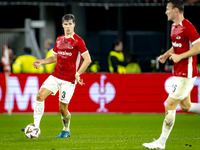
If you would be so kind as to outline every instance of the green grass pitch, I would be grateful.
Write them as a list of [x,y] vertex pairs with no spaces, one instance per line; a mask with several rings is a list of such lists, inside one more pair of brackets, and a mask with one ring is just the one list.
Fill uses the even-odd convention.
[[[43,115],[40,127],[41,133],[38,139],[28,139],[20,129],[33,122],[33,116],[29,114],[16,114],[12,115],[0,114],[0,150],[79,150],[83,149],[106,150],[145,150],[141,143],[153,141],[153,138],[158,138],[160,134],[164,117],[164,114],[72,114],[71,121],[71,137],[64,139],[56,139],[56,137],[62,130],[61,116],[57,114],[52,115],[48,114]],[[200,150],[200,116],[192,114],[177,114],[175,124],[166,145],[166,150]]]

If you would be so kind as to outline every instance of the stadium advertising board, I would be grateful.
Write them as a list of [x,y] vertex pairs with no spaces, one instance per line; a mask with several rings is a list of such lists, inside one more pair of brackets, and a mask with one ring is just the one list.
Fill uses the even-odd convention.
[[[114,113],[164,113],[164,104],[169,92],[172,90],[173,80],[172,74],[160,73],[153,73],[131,74],[112,74],[108,73],[103,74],[101,73],[93,74],[87,73],[80,76],[84,79],[85,85],[81,86],[77,84],[74,95],[70,102],[69,107],[69,112],[85,112]],[[0,113],[6,113],[9,107],[11,108],[12,112],[16,113],[33,112],[33,110],[37,94],[41,85],[50,74],[11,74],[7,84],[9,88],[9,97],[6,93],[6,87],[5,76],[2,72],[0,75],[1,82],[0,83]],[[54,96],[49,96],[45,101],[45,112],[59,112],[58,99],[58,93]],[[191,98],[193,102],[200,102],[200,75],[195,82],[195,85],[191,93]],[[176,111],[182,112],[178,106]]]

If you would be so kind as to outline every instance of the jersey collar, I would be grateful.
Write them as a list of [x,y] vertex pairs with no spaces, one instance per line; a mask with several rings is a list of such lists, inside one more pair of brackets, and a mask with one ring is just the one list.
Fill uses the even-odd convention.
[[72,38],[74,40],[75,40],[74,37],[75,33],[70,37],[68,38],[64,37],[67,39]]
[[185,19],[185,18],[177,25],[174,23],[172,23],[176,26],[178,26],[179,25],[183,27],[183,23],[182,23]]
[[183,26],[182,22],[178,23],[182,26]]
[[183,22],[185,19],[185,18],[179,23],[183,28]]

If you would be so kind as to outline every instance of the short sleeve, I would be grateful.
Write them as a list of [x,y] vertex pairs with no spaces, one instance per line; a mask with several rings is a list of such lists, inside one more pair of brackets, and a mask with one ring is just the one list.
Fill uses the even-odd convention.
[[192,45],[199,41],[200,41],[200,37],[196,29],[193,24],[189,23],[188,23],[185,29],[185,36],[187,36],[191,42],[192,44]]
[[80,50],[81,55],[85,54],[88,50],[86,46],[84,41],[82,41],[84,40],[80,38],[77,45],[78,47],[79,52]]

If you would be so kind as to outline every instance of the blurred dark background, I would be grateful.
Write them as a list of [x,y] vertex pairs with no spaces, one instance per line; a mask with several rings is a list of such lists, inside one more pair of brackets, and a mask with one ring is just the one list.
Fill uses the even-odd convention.
[[[25,34],[29,32],[25,27],[25,19],[30,17],[30,20],[45,20],[45,26],[43,32],[38,28],[34,28],[35,37],[41,53],[41,57],[44,57],[44,48],[43,43],[46,38],[51,38],[55,41],[57,37],[63,34],[63,30],[61,24],[61,19],[65,13],[73,13],[76,18],[76,23],[75,32],[83,38],[90,53],[93,60],[99,61],[101,67],[100,72],[108,72],[107,57],[111,49],[111,45],[114,40],[119,39],[123,41],[124,45],[124,53],[127,55],[134,55],[138,57],[142,71],[143,72],[152,72],[151,64],[151,60],[163,53],[171,47],[170,33],[171,27],[171,22],[168,22],[165,13],[165,2],[157,0],[72,0],[14,0],[0,0],[0,12],[1,16],[0,31],[0,51],[2,54],[2,45],[7,44],[9,48],[13,49],[14,52],[17,56],[21,54],[24,46],[27,46],[25,42],[26,38]],[[199,33],[200,33],[200,23],[199,19],[200,9],[200,2],[195,0],[193,1],[185,1],[186,3],[184,16],[193,23]]]

